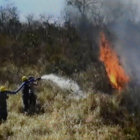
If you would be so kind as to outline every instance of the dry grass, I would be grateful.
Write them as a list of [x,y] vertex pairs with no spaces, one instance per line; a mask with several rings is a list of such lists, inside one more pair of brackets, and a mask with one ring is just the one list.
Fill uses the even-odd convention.
[[128,113],[125,107],[120,106],[120,102],[121,98],[117,95],[112,96],[101,94],[89,94],[86,98],[78,100],[73,99],[68,96],[69,93],[63,91],[47,83],[42,83],[38,86],[41,88],[37,89],[38,100],[38,104],[40,112],[30,116],[22,113],[21,110],[22,103],[20,94],[16,95],[10,96],[8,100],[8,106],[9,114],[7,122],[0,124],[0,139],[7,140],[39,140],[100,140],[123,140],[127,139],[134,140],[139,139],[139,132],[137,126],[135,122],[136,117],[133,116]]

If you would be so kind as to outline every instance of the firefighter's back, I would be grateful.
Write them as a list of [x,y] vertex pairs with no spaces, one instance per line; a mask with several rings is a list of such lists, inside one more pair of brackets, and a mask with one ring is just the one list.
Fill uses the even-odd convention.
[[0,120],[6,120],[7,118],[7,101],[6,103],[7,98],[8,98],[6,93],[4,92],[0,92]]

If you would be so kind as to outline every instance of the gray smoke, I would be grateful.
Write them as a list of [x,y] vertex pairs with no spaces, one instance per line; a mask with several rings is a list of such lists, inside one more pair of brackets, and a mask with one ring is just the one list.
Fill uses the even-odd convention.
[[[79,30],[81,35],[86,35],[82,38],[88,37],[93,40],[95,40],[98,32],[97,27],[102,27],[106,26],[109,31],[115,36],[115,38],[112,43],[114,48],[116,51],[120,59],[120,61],[123,66],[132,80],[136,82],[138,84],[140,84],[140,62],[139,64],[140,56],[140,5],[140,1],[138,0],[85,0],[70,0],[75,2],[79,2],[82,4],[76,5],[70,5],[68,9],[69,17],[70,20],[73,25]],[[80,10],[83,9],[84,7],[84,10]]]
[[135,0],[132,1],[128,0],[122,0],[124,1],[118,0],[104,0],[103,9],[104,16],[105,18],[106,24],[108,28],[117,38],[117,39],[114,43],[115,50],[116,50],[120,58],[122,64],[130,77],[135,83],[140,84],[140,62],[139,64],[140,56],[140,38],[139,40],[140,34],[140,15],[139,17],[140,11],[140,2],[139,2]]

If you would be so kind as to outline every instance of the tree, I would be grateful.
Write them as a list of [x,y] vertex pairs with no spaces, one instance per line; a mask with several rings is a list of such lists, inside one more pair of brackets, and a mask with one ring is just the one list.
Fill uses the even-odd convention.
[[19,21],[19,19],[18,12],[16,7],[9,7],[3,8],[5,7],[0,7],[0,32],[7,33],[12,36],[16,37],[16,36],[18,33],[20,29],[21,25]]
[[[98,0],[67,0],[67,6],[70,7],[71,7],[69,11],[66,12],[68,16],[68,12],[70,17],[71,16],[72,16],[76,14],[78,17],[77,16],[78,20],[80,18],[82,20],[87,20],[91,22],[93,23],[91,24],[96,24],[96,25],[101,23],[102,20],[103,22],[102,17],[100,11],[101,6],[101,2],[100,0],[96,1]],[[74,12],[72,15],[71,11],[75,11]],[[76,10],[71,10],[71,8],[75,9]],[[68,7],[67,9],[69,9]],[[78,13],[80,14],[77,14]]]

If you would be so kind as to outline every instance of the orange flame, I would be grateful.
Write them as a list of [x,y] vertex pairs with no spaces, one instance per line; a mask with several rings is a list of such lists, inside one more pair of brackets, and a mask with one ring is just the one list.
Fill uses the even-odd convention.
[[107,74],[111,83],[113,87],[119,90],[122,90],[126,85],[129,81],[129,77],[125,72],[122,66],[120,65],[119,60],[116,53],[115,52],[111,47],[111,45],[107,39],[106,38],[104,33],[101,33],[100,48],[100,60],[104,63]]

